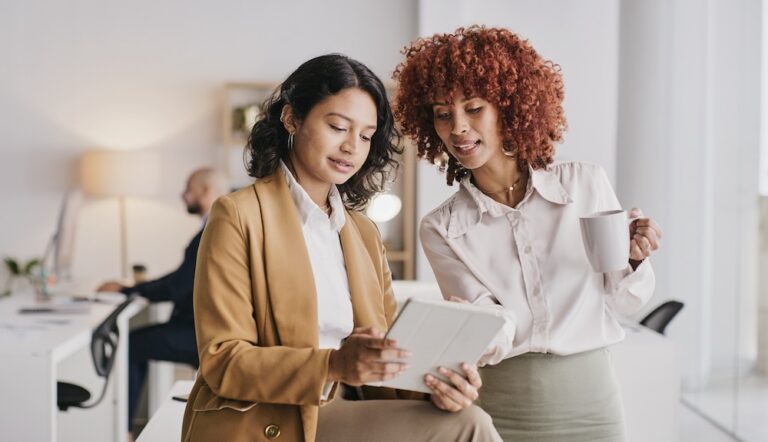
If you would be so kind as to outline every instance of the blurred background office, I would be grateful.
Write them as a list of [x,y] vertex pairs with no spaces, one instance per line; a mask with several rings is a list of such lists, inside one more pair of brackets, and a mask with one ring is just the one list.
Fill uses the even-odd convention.
[[[95,149],[144,155],[134,187],[86,198],[77,213],[70,274],[81,282],[129,276],[128,265],[143,263],[151,278],[167,273],[179,263],[181,250],[201,225],[178,201],[187,175],[197,167],[221,167],[236,185],[247,185],[242,173],[242,128],[254,103],[303,60],[327,52],[342,52],[367,64],[383,78],[389,78],[406,43],[417,37],[476,23],[507,27],[531,40],[541,54],[561,65],[566,87],[565,111],[570,125],[557,158],[597,162],[606,169],[625,207],[639,206],[664,227],[664,250],[654,258],[658,288],[649,309],[670,298],[682,301],[686,306],[665,331],[679,351],[681,393],[679,411],[680,440],[768,440],[768,238],[768,159],[767,78],[768,74],[768,13],[762,0],[328,0],[187,2],[10,0],[0,3],[0,253],[24,261],[41,256],[56,227],[61,200],[67,190],[82,184],[82,158]],[[413,233],[418,220],[455,190],[439,184],[434,167],[405,158],[409,165],[390,192],[397,197],[394,214],[381,216],[381,227],[394,252],[392,265],[396,275],[428,283],[434,279]],[[79,423],[75,418],[59,416],[61,440]],[[64,372],[89,367],[87,361],[65,361]]]

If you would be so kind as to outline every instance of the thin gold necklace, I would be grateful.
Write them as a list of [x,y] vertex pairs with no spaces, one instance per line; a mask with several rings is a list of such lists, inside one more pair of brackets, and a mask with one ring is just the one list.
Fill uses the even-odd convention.
[[501,194],[506,192],[507,196],[510,201],[513,199],[513,192],[517,187],[521,180],[523,176],[521,173],[512,185],[504,189],[497,191],[489,191],[485,190],[479,186],[475,181],[474,186],[483,193],[490,196],[495,195]]

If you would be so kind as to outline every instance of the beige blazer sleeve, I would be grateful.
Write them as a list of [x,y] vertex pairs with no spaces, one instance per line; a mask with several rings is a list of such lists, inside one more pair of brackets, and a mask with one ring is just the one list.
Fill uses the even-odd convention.
[[215,202],[199,247],[194,290],[194,306],[198,349],[200,357],[200,375],[217,396],[244,401],[319,406],[328,371],[329,349],[293,348],[277,345],[273,342],[263,342],[257,331],[270,325],[258,323],[257,318],[263,321],[268,315],[256,311],[254,299],[260,296],[265,299],[267,295],[258,292],[266,290],[262,249],[263,235],[258,216],[251,215],[247,221],[243,219],[236,204],[227,195]]

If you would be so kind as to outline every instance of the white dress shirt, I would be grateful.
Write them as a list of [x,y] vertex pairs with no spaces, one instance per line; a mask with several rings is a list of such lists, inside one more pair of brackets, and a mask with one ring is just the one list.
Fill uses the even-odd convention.
[[281,161],[281,166],[288,182],[290,192],[299,214],[302,225],[302,230],[312,269],[317,296],[317,304],[319,339],[319,348],[339,348],[342,340],[352,333],[354,326],[353,312],[346,269],[339,234],[346,220],[344,206],[336,186],[332,186],[329,196],[329,200],[332,212],[330,217],[317,206],[297,181],[285,164]]
[[604,170],[600,166],[576,162],[565,162],[551,165],[541,170],[529,169],[530,177],[525,196],[515,209],[500,204],[477,189],[466,176],[455,194],[423,219],[420,230],[421,242],[444,297],[457,296],[477,305],[486,305],[503,311],[506,321],[504,328],[487,350],[479,365],[495,364],[504,359],[528,352],[536,352],[568,355],[603,347],[623,340],[624,333],[615,316],[637,312],[651,296],[655,286],[655,276],[647,258],[633,272],[629,264],[624,271],[597,274],[591,269],[581,239],[579,217],[595,212],[621,208]]

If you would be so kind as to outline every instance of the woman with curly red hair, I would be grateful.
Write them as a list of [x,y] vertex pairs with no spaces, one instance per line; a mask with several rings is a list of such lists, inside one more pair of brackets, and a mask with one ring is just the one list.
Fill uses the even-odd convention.
[[658,248],[661,230],[655,221],[632,209],[630,216],[641,217],[630,225],[630,257],[625,269],[616,272],[594,273],[580,243],[579,216],[621,207],[602,167],[579,162],[554,162],[555,144],[561,141],[566,124],[563,108],[564,89],[559,67],[541,57],[528,42],[506,29],[472,27],[415,41],[405,52],[406,59],[397,68],[394,75],[399,84],[394,111],[405,133],[417,143],[419,157],[446,167],[448,186],[459,180],[459,191],[421,220],[420,240],[445,298],[499,309],[507,320],[504,329],[480,360],[483,387],[478,403],[490,414],[504,440],[569,441],[625,440],[622,406],[607,347],[623,339],[624,333],[615,316],[637,312],[652,295],[656,279],[647,257]]

